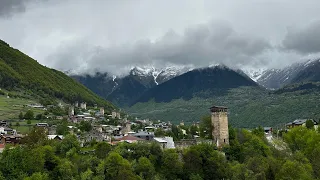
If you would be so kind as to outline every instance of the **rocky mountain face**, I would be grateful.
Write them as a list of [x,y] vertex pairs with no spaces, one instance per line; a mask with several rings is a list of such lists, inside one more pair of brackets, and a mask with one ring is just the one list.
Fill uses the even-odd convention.
[[316,82],[320,81],[320,64],[319,59],[316,60],[309,60],[305,62],[300,63],[296,63],[282,69],[280,69],[258,70],[254,72],[246,72],[248,75],[260,85],[268,89],[278,89],[291,84],[303,82]]

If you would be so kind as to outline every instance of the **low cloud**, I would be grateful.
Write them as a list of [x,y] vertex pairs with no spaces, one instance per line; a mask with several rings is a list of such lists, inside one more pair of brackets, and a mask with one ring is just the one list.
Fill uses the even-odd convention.
[[[1,0],[0,3],[0,16],[8,17],[16,13],[18,13],[25,12],[26,8],[26,4],[30,2],[30,0]],[[35,1],[37,0],[33,0]]]
[[304,27],[300,28],[295,27],[289,28],[287,33],[283,41],[283,48],[294,51],[304,54],[311,54],[320,52],[320,20],[311,23]]
[[320,53],[319,36],[319,21],[315,21],[307,26],[302,26],[319,15],[320,0],[309,0],[294,2],[287,0],[263,0],[259,1],[249,0],[238,1],[186,0],[158,0],[118,1],[64,0],[0,0],[0,38],[21,51],[38,60],[41,64],[64,71],[71,70],[78,73],[85,73],[97,71],[106,71],[116,74],[122,74],[128,72],[131,67],[152,65],[159,68],[169,65],[185,65],[195,67],[200,67],[219,63],[236,68],[248,67],[253,69],[260,68],[280,68],[306,58],[315,56]]
[[237,33],[229,24],[220,22],[213,22],[206,24],[202,24],[188,28],[180,35],[171,30],[156,41],[144,40],[138,41],[132,44],[125,44],[121,46],[107,47],[108,48],[90,46],[85,44],[85,40],[78,42],[70,42],[70,45],[63,45],[57,48],[56,52],[47,57],[53,62],[52,66],[56,68],[65,70],[74,69],[79,72],[86,72],[92,70],[107,71],[118,74],[129,69],[129,66],[142,66],[147,64],[151,64],[160,67],[168,64],[181,65],[191,64],[197,67],[207,66],[211,64],[220,63],[233,67],[240,67],[247,64],[258,63],[267,63],[262,60],[254,58],[263,52],[272,48],[272,47],[265,39],[254,37],[244,34]]

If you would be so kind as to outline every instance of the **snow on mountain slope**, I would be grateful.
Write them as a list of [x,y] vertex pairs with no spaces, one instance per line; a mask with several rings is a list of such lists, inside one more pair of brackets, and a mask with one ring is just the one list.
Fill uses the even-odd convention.
[[156,68],[152,66],[144,66],[142,67],[135,67],[131,69],[130,74],[131,75],[139,77],[140,80],[147,79],[145,78],[152,77],[153,79],[155,84],[158,85],[164,82],[191,70],[193,69],[189,66],[170,66],[163,68]]
[[300,72],[306,69],[311,66],[313,66],[318,62],[318,58],[317,60],[308,60],[304,62],[299,63],[295,63],[282,69],[267,69],[269,70],[262,69],[244,70],[245,73],[259,84],[269,89],[278,89],[292,82]]

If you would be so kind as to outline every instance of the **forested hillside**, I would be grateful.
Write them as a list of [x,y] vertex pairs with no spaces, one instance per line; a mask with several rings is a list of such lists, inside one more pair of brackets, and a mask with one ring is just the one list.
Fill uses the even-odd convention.
[[233,126],[245,128],[249,127],[252,128],[260,126],[273,126],[289,122],[301,118],[309,118],[320,119],[318,98],[319,100],[320,91],[315,89],[284,89],[281,91],[273,92],[265,90],[262,90],[258,87],[240,87],[225,91],[225,94],[221,95],[211,95],[213,96],[201,95],[207,97],[202,99],[200,95],[187,100],[185,99],[177,99],[166,103],[164,102],[156,102],[152,100],[145,102],[138,103],[127,109],[132,115],[145,118],[160,119],[164,121],[170,121],[177,124],[181,121],[189,123],[196,122],[200,120],[202,116],[210,114],[209,109],[213,105],[221,105],[229,107],[229,121]]
[[46,67],[41,65],[35,60],[26,55],[18,50],[11,47],[5,42],[0,40],[0,87],[10,90],[19,91],[27,91],[37,97],[41,98],[52,97],[61,99],[68,102],[79,101],[85,101],[91,105],[96,103],[110,109],[114,108],[112,104],[97,96],[91,91],[81,84],[77,82],[63,73],[59,71],[52,69]]
[[169,102],[175,99],[183,99],[188,100],[194,97],[199,97],[208,98],[215,95],[222,95],[226,94],[228,89],[236,88],[241,86],[245,86],[256,87],[258,86],[254,81],[247,77],[235,71],[224,66],[215,66],[217,67],[199,69],[193,70],[174,78],[155,87],[145,92],[136,102],[146,102],[153,99],[157,102]]

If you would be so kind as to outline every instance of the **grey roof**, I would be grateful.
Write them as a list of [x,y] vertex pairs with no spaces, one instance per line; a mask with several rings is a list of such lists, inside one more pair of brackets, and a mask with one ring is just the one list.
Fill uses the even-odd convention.
[[152,132],[141,131],[139,132],[132,135],[134,136],[154,136],[154,133]]
[[[301,125],[305,123],[306,123],[307,120],[309,120],[310,119],[297,119],[295,120],[291,123],[287,123],[290,124]],[[315,120],[311,119],[310,120],[312,120],[316,126],[317,123],[318,124]]]
[[293,124],[300,125],[306,122],[308,120],[306,119],[297,119],[293,121]]

